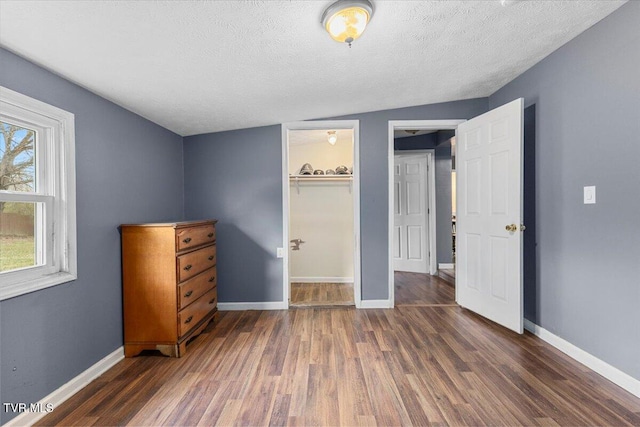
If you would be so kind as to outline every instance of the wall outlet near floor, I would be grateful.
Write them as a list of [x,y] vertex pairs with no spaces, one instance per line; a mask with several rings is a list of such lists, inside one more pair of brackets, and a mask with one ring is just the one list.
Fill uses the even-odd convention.
[[596,202],[596,187],[594,186],[585,186],[584,189],[584,204],[595,204]]
[[277,258],[283,258],[284,256],[284,249],[282,247],[278,247],[276,251]]

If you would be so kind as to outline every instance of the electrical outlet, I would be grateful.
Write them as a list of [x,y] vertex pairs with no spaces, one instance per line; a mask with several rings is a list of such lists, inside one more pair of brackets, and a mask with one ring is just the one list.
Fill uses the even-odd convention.
[[280,247],[278,247],[276,253],[277,251],[276,255],[277,253],[277,258],[283,258],[284,256],[284,249]]

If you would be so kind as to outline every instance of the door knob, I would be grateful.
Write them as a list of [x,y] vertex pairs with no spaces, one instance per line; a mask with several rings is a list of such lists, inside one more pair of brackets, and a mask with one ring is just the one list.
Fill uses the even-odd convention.
[[518,226],[517,228],[516,224],[510,224],[505,227],[506,230],[510,232],[514,232],[517,231]]

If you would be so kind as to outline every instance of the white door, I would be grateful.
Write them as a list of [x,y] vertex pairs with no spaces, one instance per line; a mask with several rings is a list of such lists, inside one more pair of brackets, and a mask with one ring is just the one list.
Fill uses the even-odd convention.
[[463,123],[457,127],[457,246],[456,280],[457,302],[462,306],[519,333],[523,333],[522,254],[521,223],[522,219],[522,155],[523,133],[523,99],[521,98]]
[[429,254],[427,218],[427,161],[426,156],[400,156],[394,156],[394,270],[421,273],[429,273]]

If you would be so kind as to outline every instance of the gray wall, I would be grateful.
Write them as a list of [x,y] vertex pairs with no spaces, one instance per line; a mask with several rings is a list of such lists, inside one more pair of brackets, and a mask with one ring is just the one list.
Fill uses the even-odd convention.
[[[274,257],[276,248],[282,245],[281,135],[280,125],[188,137],[184,139],[185,173],[185,213],[188,219],[211,217],[219,219],[219,240],[221,249],[218,261],[220,302],[249,302],[282,301],[282,261]],[[388,184],[387,180],[388,120],[467,119],[487,111],[488,100],[484,98],[462,101],[359,114],[335,119],[360,120],[362,295],[363,300],[386,300],[388,296],[388,237],[387,222]]]
[[394,138],[394,150],[399,151],[412,150],[433,149],[437,146],[438,142],[438,132],[433,133],[399,138]]
[[524,317],[531,320],[536,319],[536,313],[538,305],[536,288],[537,278],[537,245],[536,240],[537,230],[536,209],[535,142],[535,120],[536,114],[535,105],[529,105],[524,111],[523,184],[523,222],[527,228],[523,236],[523,283]]
[[448,144],[439,146],[435,150],[435,169],[436,191],[436,221],[437,233],[436,237],[437,253],[437,263],[453,263],[452,248],[452,196],[451,177],[452,167],[451,146]]
[[276,259],[276,248],[282,246],[282,229],[281,128],[279,125],[187,137],[184,139],[185,179],[185,214],[188,219],[214,218],[219,220],[216,231],[219,250],[217,255],[218,269],[218,296],[220,302],[253,302],[282,301],[283,264],[281,259]]
[[[535,182],[537,227],[537,270],[535,311],[526,313],[535,323],[640,380],[640,229],[638,225],[640,170],[640,30],[640,2],[630,2],[558,50],[490,97],[491,108],[523,96],[527,105],[536,104]],[[583,205],[583,186],[597,186],[597,205]]]
[[[120,223],[175,220],[183,217],[182,138],[0,48],[0,85],[56,106],[75,114],[76,140],[78,280],[0,302],[0,402],[35,402],[58,388],[119,347],[123,345],[121,297],[120,238],[117,227]],[[0,419],[3,423],[14,417],[13,413],[5,413],[3,407]]]

